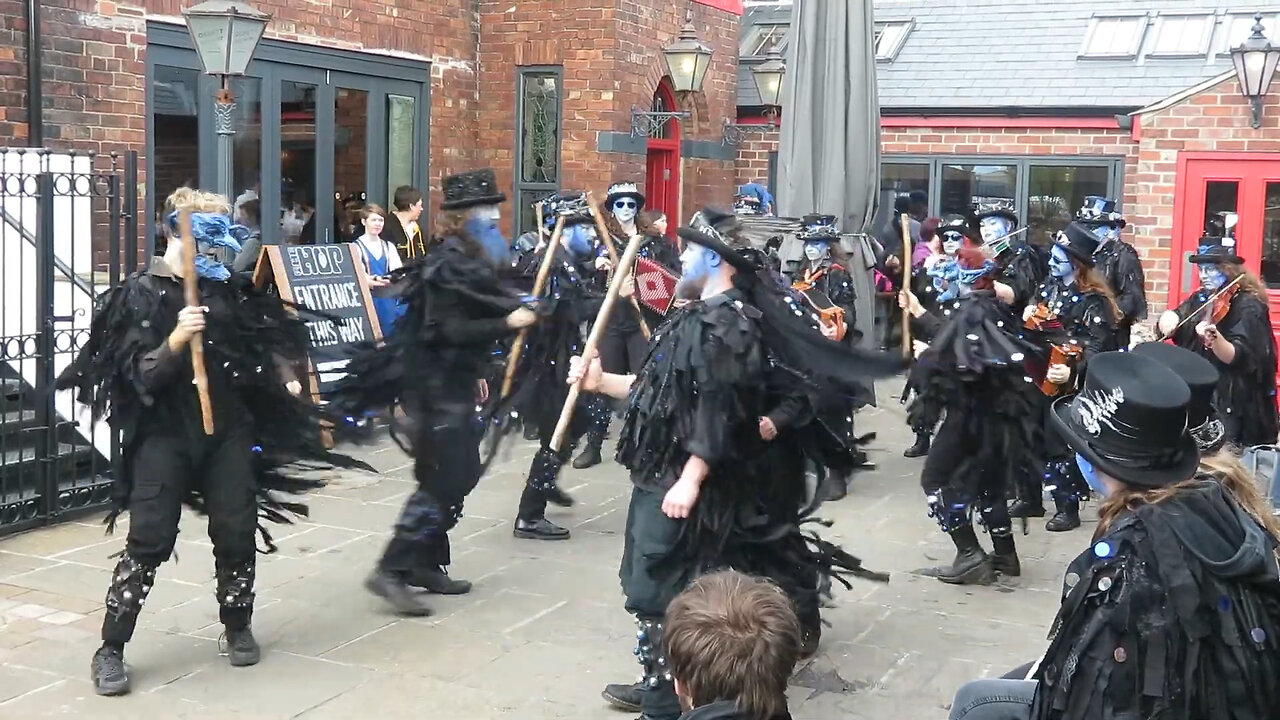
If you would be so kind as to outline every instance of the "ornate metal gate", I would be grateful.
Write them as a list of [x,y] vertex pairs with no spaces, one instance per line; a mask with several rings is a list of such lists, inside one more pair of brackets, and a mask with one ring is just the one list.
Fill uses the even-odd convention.
[[119,457],[118,436],[104,426],[92,428],[86,410],[74,402],[71,393],[54,393],[53,381],[86,341],[96,298],[138,267],[137,153],[100,154],[0,148],[0,535],[54,522],[103,506],[110,500],[112,469]]

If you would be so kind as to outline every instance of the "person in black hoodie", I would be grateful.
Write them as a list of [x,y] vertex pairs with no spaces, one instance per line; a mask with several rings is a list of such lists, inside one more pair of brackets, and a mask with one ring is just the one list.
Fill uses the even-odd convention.
[[765,579],[752,577],[736,571],[728,570],[700,576],[672,601],[666,613],[666,653],[671,676],[683,710],[682,720],[790,720],[785,692],[794,667],[800,658],[801,629],[792,605],[780,587]]
[[1108,352],[1095,357],[1080,394],[1054,402],[1052,415],[1091,488],[1106,496],[1092,543],[1067,567],[1062,604],[1049,635],[1049,646],[1039,661],[1002,679],[973,681],[960,689],[952,705],[951,720],[1127,720],[1131,718],[1252,720],[1275,719],[1280,698],[1280,574],[1277,569],[1280,529],[1240,464],[1217,455],[1202,460],[1197,440],[1189,429],[1192,392],[1177,372],[1142,353]]

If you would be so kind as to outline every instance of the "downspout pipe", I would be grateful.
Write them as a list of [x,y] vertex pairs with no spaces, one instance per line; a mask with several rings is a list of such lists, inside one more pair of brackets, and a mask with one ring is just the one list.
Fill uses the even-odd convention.
[[42,53],[41,0],[25,0],[26,40],[28,139],[29,147],[44,147]]

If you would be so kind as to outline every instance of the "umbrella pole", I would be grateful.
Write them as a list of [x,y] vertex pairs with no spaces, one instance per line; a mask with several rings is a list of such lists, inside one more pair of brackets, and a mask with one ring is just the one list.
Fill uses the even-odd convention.
[[[911,258],[913,253],[912,242],[909,232],[909,215],[905,212],[900,215],[901,230],[903,239],[902,246],[902,255],[900,259],[902,272],[902,282],[900,290],[905,291],[909,290],[912,265]],[[902,355],[905,360],[910,360],[912,356],[912,342],[910,324],[910,307],[902,309]]]

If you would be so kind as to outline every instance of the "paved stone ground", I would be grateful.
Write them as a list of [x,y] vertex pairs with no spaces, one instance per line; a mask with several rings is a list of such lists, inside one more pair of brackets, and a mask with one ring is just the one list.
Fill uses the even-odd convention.
[[[411,484],[408,460],[389,442],[362,451],[383,474],[348,473],[311,502],[313,521],[276,530],[280,553],[260,559],[255,631],[265,650],[257,669],[231,669],[219,655],[210,548],[200,518],[184,516],[177,561],[163,567],[126,656],[134,674],[134,695],[119,699],[96,698],[87,679],[114,552],[123,548],[123,533],[105,538],[98,517],[0,540],[0,718],[420,718],[628,718],[606,707],[598,695],[604,683],[635,678],[633,623],[623,611],[616,573],[629,486],[623,470],[611,462],[564,478],[580,503],[572,510],[553,510],[553,519],[571,527],[575,537],[564,544],[514,540],[509,529],[532,448],[521,444],[475,490],[456,534],[453,573],[477,582],[471,596],[434,599],[436,614],[424,619],[398,619],[360,587]],[[965,680],[1006,671],[1037,656],[1056,607],[1058,584],[1067,560],[1086,542],[1092,524],[1066,536],[1051,536],[1035,523],[1029,537],[1018,537],[1025,575],[1004,585],[974,589],[946,586],[910,571],[951,558],[949,544],[925,515],[917,483],[920,461],[900,457],[909,439],[897,401],[888,398],[883,409],[863,413],[861,428],[880,432],[873,456],[881,469],[858,476],[849,498],[824,509],[835,525],[828,533],[877,569],[894,573],[887,586],[861,582],[837,595],[819,656],[798,670],[790,697],[797,720],[944,718],[953,692]]]

